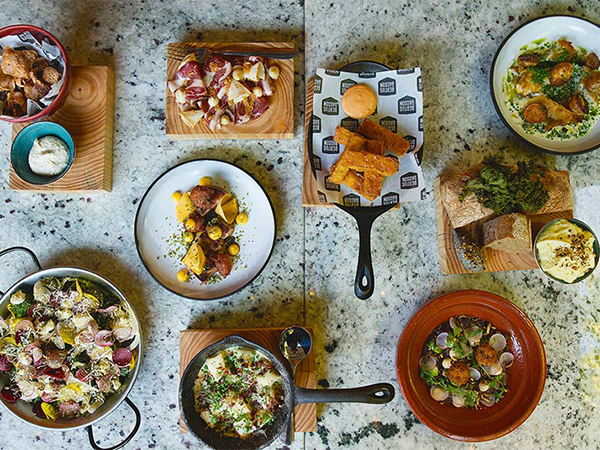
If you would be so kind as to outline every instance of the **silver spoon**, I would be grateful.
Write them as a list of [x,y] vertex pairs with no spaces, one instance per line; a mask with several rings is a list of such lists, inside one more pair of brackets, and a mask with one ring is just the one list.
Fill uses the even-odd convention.
[[[282,333],[280,339],[280,350],[283,355],[289,362],[292,369],[292,376],[294,382],[295,380],[296,367],[308,356],[312,349],[312,338],[309,332],[304,327],[295,326],[285,329]],[[285,445],[290,445],[294,437],[294,416],[293,411],[289,416],[289,420],[285,436]]]

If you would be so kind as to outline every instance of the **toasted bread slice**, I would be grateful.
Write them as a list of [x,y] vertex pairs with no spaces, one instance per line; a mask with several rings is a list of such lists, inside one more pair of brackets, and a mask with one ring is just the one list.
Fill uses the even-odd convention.
[[407,152],[410,147],[410,144],[407,140],[383,127],[368,119],[365,119],[359,127],[357,131],[368,138],[382,141],[384,145],[384,148],[392,152],[401,157]]
[[514,213],[500,216],[488,221],[483,224],[483,248],[488,249],[500,250],[511,253],[529,253],[532,251],[531,228],[530,220],[523,214],[518,213]]
[[543,170],[544,176],[541,181],[548,191],[549,198],[545,205],[539,210],[529,214],[545,214],[566,211],[574,209],[573,199],[571,193],[569,173],[568,171],[558,171],[547,169]]

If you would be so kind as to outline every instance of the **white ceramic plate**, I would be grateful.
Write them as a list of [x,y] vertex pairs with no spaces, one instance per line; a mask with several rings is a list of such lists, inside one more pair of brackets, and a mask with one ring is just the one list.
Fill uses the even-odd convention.
[[[260,273],[266,265],[271,255],[275,243],[276,229],[275,214],[271,203],[265,191],[252,176],[243,170],[227,162],[216,160],[204,159],[183,163],[167,171],[152,183],[140,202],[135,221],[135,239],[138,253],[145,267],[156,280],[168,290],[184,297],[201,300],[217,299],[233,294],[251,283]],[[243,226],[236,226],[234,235],[240,246],[240,255],[235,259],[231,274],[225,279],[213,284],[203,284],[194,277],[190,277],[190,282],[182,283],[177,280],[177,272],[185,266],[180,262],[185,254],[185,248],[173,240],[173,234],[180,233],[182,229],[175,216],[175,205],[170,198],[174,191],[186,192],[190,190],[205,176],[211,177],[213,183],[236,195],[240,203],[240,209],[248,214],[248,222]]]
[[519,121],[513,117],[504,101],[502,90],[502,80],[508,69],[519,54],[521,47],[539,39],[556,40],[564,36],[576,46],[581,46],[589,52],[594,52],[600,56],[600,26],[581,18],[560,15],[544,17],[528,22],[514,30],[504,41],[500,46],[492,63],[490,75],[490,81],[493,101],[497,111],[504,122],[517,136],[544,151],[557,154],[574,154],[586,152],[600,147],[600,121],[583,137],[570,140],[552,140],[542,137],[525,133]]

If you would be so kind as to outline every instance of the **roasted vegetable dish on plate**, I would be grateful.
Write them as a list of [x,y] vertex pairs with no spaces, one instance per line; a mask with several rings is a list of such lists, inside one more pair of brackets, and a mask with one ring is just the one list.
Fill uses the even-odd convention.
[[510,67],[503,81],[503,89],[505,101],[513,116],[519,119],[523,128],[526,133],[539,135],[548,139],[568,140],[582,137],[587,134],[598,120],[600,97],[600,62],[598,56],[581,47],[576,47],[565,38],[555,40],[541,39],[523,47],[520,54]]
[[208,426],[225,436],[244,438],[272,424],[284,403],[284,395],[281,377],[271,362],[257,350],[244,347],[231,347],[208,358],[200,370],[194,387],[196,410]]
[[183,240],[186,244],[187,250],[182,262],[190,270],[183,269],[178,272],[177,277],[180,282],[188,282],[190,272],[202,282],[217,281],[219,275],[224,279],[229,275],[233,267],[233,259],[239,255],[240,247],[233,235],[236,224],[241,226],[246,224],[248,219],[247,214],[240,211],[237,198],[219,186],[213,185],[210,177],[203,177],[198,184],[191,191],[183,193],[178,192],[172,193],[172,199],[176,204],[176,216],[179,223],[183,224]]
[[491,323],[475,317],[457,316],[436,328],[426,341],[419,362],[420,368],[419,373],[421,378],[430,388],[430,395],[437,401],[451,404],[456,407],[478,408],[482,405],[490,407],[501,400],[507,392],[506,381],[508,369],[514,362],[514,355],[509,351],[506,338]]
[[95,284],[84,279],[68,277],[61,278],[45,277],[35,283],[31,290],[24,289],[13,292],[8,306],[9,316],[0,320],[0,379],[7,381],[1,392],[3,399],[9,402],[20,400],[33,404],[33,414],[43,419],[73,419],[80,416],[91,414],[101,406],[109,395],[119,392],[135,365],[140,339],[134,314],[129,305],[99,289]]

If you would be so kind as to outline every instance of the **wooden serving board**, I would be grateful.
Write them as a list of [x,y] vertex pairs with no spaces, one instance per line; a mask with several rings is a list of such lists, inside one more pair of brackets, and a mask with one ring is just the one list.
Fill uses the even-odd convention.
[[[27,183],[17,176],[11,165],[9,175],[9,189],[24,191],[83,192],[105,191],[110,192],[112,188],[112,161],[113,139],[114,99],[115,76],[112,68],[104,66],[73,66],[72,71],[72,79],[69,93],[63,106],[46,120],[58,123],[66,128],[74,139],[76,151],[73,164],[65,176],[53,183],[46,185],[35,185]],[[17,133],[30,123],[13,124],[12,140],[16,137]]]
[[[231,124],[213,132],[202,119],[194,128],[189,127],[179,116],[179,108],[175,102],[173,94],[166,85],[166,135],[174,139],[290,139],[294,137],[294,59],[280,59],[269,61],[280,68],[280,75],[274,83],[275,91],[273,95],[269,100],[269,109],[257,119],[238,125]],[[205,48],[211,50],[227,49],[233,51],[291,49],[296,48],[293,43],[272,42],[258,43],[203,43],[194,42],[186,43],[167,44],[173,47],[182,47]],[[173,79],[181,61],[167,58],[167,76],[166,81]]]
[[[191,360],[202,350],[212,344],[232,335],[238,335],[254,342],[266,348],[282,360],[285,360],[279,349],[279,337],[286,328],[264,328],[260,329],[190,329],[180,332],[180,378]],[[317,422],[316,404],[303,404],[294,408],[294,423],[296,432],[316,432]],[[316,388],[315,359],[314,352],[311,352],[307,358],[298,365],[296,372],[296,386],[312,389]],[[181,420],[181,431],[187,433],[185,426]],[[312,329],[307,327],[308,331],[312,334]]]
[[[434,182],[438,247],[442,274],[468,274],[473,272],[463,266],[456,253],[454,245],[454,231],[448,215],[441,200],[440,189],[440,176]],[[520,254],[510,253],[496,250],[482,249],[486,268],[485,272],[493,272],[538,269],[533,252]],[[573,218],[573,210],[554,213],[528,216],[531,222],[532,243],[544,224],[558,218]],[[476,243],[481,232],[482,225],[485,220],[482,219],[462,228],[461,231],[466,232]]]

